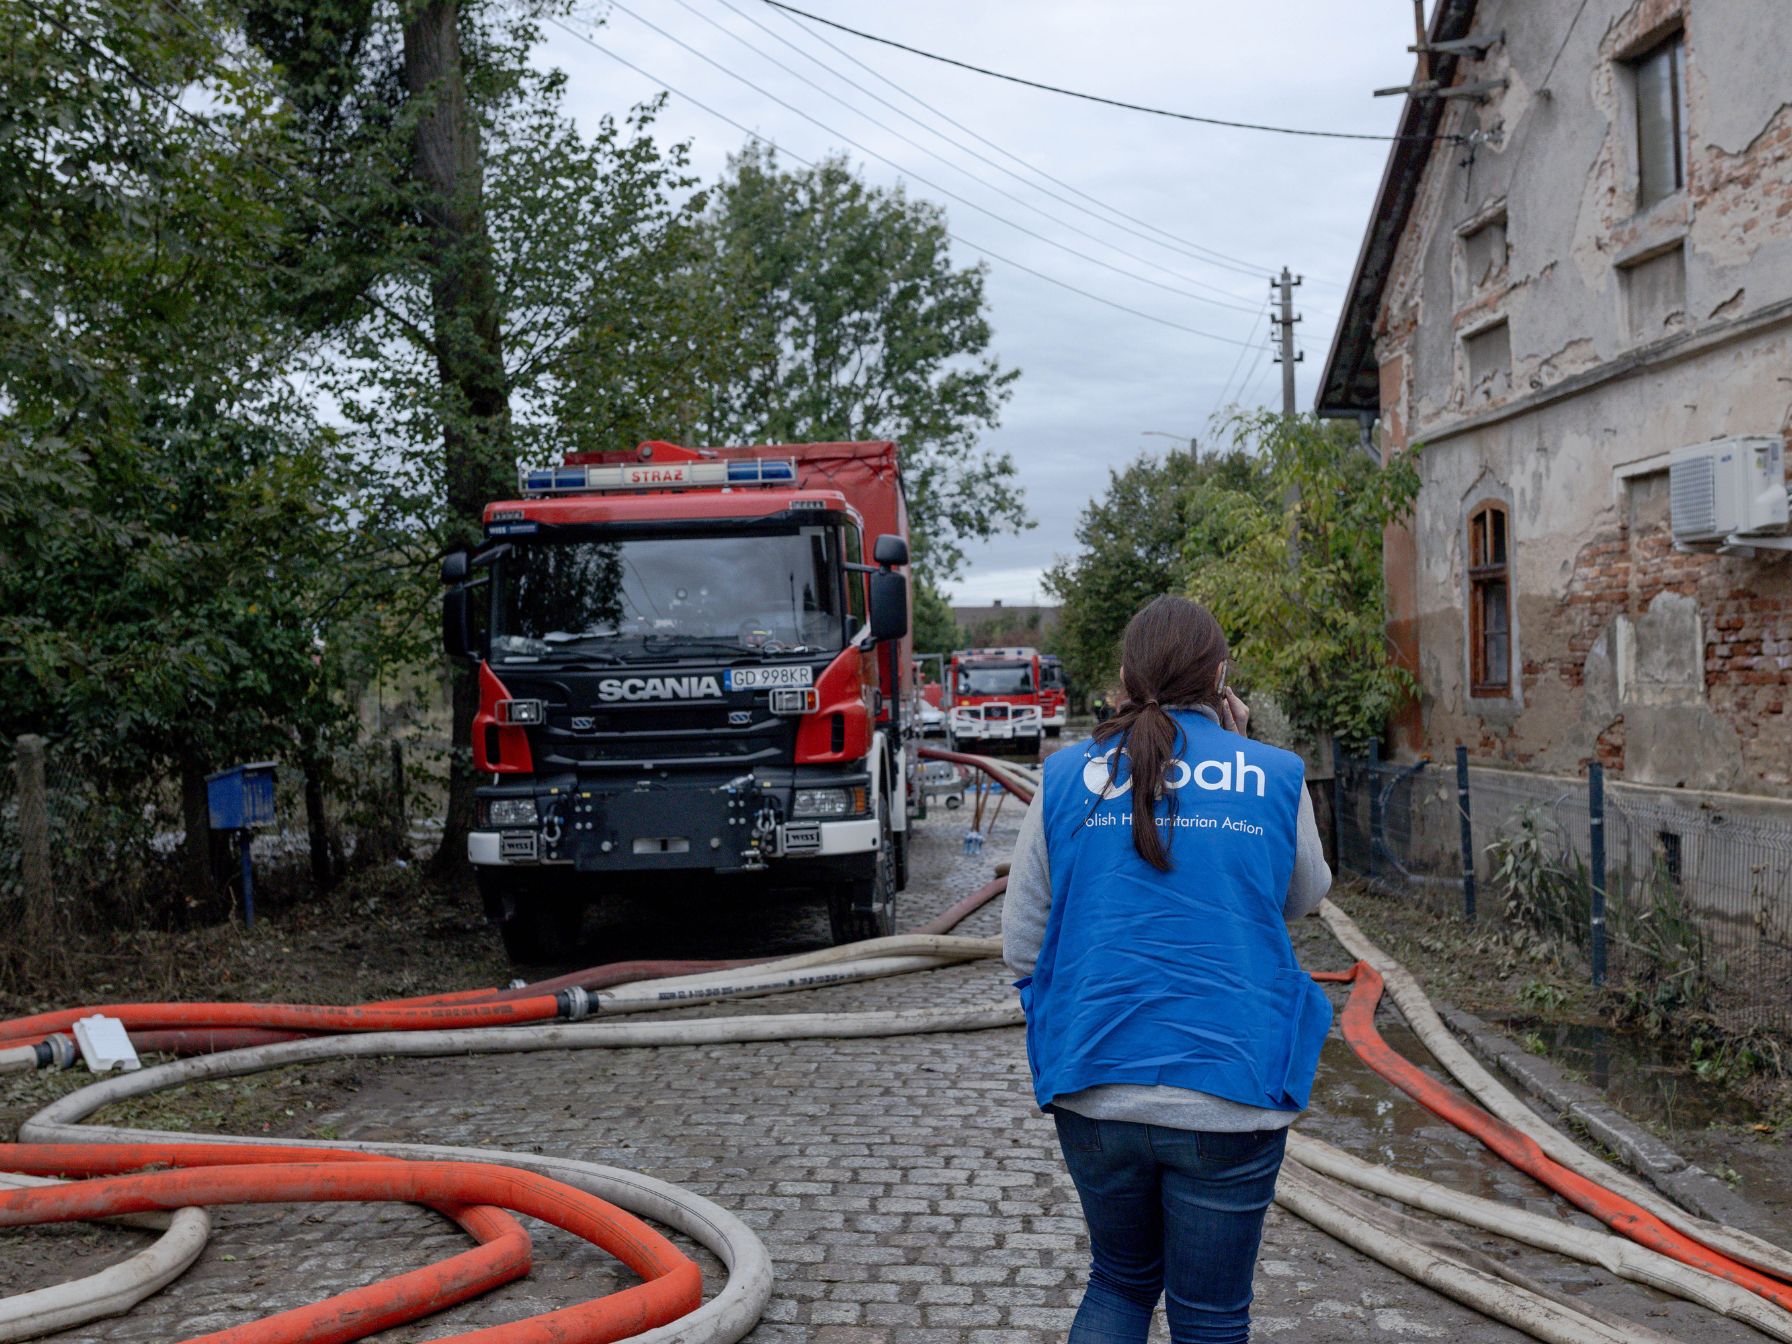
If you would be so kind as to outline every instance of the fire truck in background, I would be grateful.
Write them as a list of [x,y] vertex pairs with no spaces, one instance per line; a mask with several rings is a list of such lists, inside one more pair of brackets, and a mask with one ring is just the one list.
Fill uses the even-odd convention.
[[1037,759],[1043,732],[1040,658],[1036,650],[1027,646],[963,649],[952,654],[949,670],[948,738],[952,749],[988,753],[1014,754]]
[[445,557],[444,647],[477,664],[479,699],[471,750],[480,779],[469,851],[484,905],[515,961],[548,961],[571,952],[588,898],[639,890],[670,900],[708,880],[812,889],[825,898],[837,943],[895,932],[895,894],[905,883],[911,781],[904,722],[911,681],[907,518],[893,442],[689,448],[654,441],[629,452],[570,453],[561,467],[521,470],[519,498],[486,506],[483,545]]
[[1068,719],[1069,678],[1061,660],[1057,655],[1041,655],[1040,662],[1042,719],[1045,735],[1054,738],[1061,736]]

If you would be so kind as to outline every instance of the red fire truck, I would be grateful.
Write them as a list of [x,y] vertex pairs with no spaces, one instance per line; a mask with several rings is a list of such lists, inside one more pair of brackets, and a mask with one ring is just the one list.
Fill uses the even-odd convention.
[[947,728],[952,749],[1037,757],[1040,750],[1043,727],[1040,657],[1035,649],[1024,647],[971,648],[952,653],[949,680],[950,705]]
[[906,881],[909,777],[903,718],[911,676],[907,520],[893,442],[705,448],[648,442],[629,452],[571,453],[560,467],[521,470],[519,498],[487,505],[481,546],[445,557],[444,642],[449,654],[476,661],[479,695],[471,752],[481,779],[469,852],[486,910],[515,961],[549,961],[570,951],[588,898],[649,888],[661,898],[691,886],[668,877],[814,889],[825,897],[836,942],[893,933],[895,894]]

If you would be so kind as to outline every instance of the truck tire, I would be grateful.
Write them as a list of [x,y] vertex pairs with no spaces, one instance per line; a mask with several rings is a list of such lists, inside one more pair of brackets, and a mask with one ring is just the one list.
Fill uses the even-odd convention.
[[505,872],[480,869],[475,871],[483,902],[498,930],[510,962],[521,965],[541,965],[565,960],[575,953],[585,907],[582,898],[535,874],[532,881]]
[[1024,759],[1037,760],[1042,748],[1041,738],[1036,735],[1016,740],[1019,753]]
[[896,860],[894,838],[887,814],[880,818],[880,846],[873,858],[872,877],[836,883],[828,891],[828,903],[831,934],[835,945],[895,934]]
[[909,883],[909,831],[894,833],[892,838],[893,848],[895,890],[899,892],[906,890]]
[[1063,725],[1046,726],[1045,733],[1048,738],[1056,739],[1061,737],[1063,730]]

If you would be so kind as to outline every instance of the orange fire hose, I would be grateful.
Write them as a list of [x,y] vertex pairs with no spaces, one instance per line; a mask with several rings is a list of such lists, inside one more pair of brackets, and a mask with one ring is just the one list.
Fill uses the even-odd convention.
[[496,1327],[448,1337],[442,1344],[605,1344],[677,1319],[700,1304],[702,1283],[699,1268],[649,1225],[589,1194],[525,1170],[475,1163],[406,1161],[322,1148],[179,1143],[116,1145],[0,1145],[0,1168],[37,1174],[98,1177],[70,1184],[0,1193],[0,1226],[87,1220],[117,1214],[226,1203],[392,1200],[456,1208],[477,1236],[491,1235],[486,1244],[431,1266],[300,1309],[192,1340],[186,1344],[292,1344],[352,1340],[431,1314],[528,1270],[528,1238],[506,1209],[540,1218],[603,1248],[645,1281],[608,1296]]
[[[271,1344],[277,1340],[303,1341],[307,1344],[341,1344],[427,1316],[529,1274],[533,1248],[528,1233],[508,1211],[488,1205],[432,1205],[461,1226],[480,1244],[437,1263],[242,1326],[193,1338],[184,1344]],[[146,1159],[140,1147],[134,1159],[126,1150],[75,1145],[0,1145],[0,1165],[8,1165],[23,1148],[32,1150],[15,1169],[36,1174],[117,1174],[150,1166],[242,1165],[308,1161],[369,1161],[373,1156],[352,1151],[285,1145],[161,1145]]]
[[204,1003],[123,1003],[53,1011],[0,1023],[0,1049],[32,1044],[93,1014],[115,1017],[130,1030],[201,1028],[256,1028],[327,1033],[473,1028],[523,1024],[584,1015],[568,991],[515,1000],[435,1004],[303,1005],[214,1002]]
[[1666,1224],[1645,1209],[1553,1160],[1534,1140],[1432,1078],[1388,1045],[1376,1029],[1374,1017],[1385,984],[1380,974],[1366,962],[1359,961],[1346,971],[1312,973],[1316,981],[1353,985],[1341,1017],[1342,1036],[1366,1065],[1432,1112],[1476,1138],[1505,1161],[1534,1178],[1621,1235],[1680,1262],[1741,1286],[1782,1308],[1792,1309],[1792,1286],[1710,1248]]

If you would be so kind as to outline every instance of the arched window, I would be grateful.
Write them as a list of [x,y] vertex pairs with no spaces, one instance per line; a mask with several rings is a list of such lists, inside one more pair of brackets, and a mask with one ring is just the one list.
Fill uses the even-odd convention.
[[1510,541],[1507,510],[1499,503],[1486,503],[1474,510],[1468,518],[1469,664],[1471,695],[1481,697],[1503,697],[1511,695],[1513,678]]

